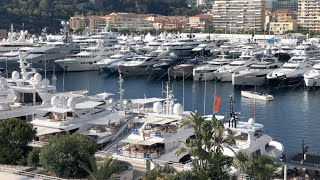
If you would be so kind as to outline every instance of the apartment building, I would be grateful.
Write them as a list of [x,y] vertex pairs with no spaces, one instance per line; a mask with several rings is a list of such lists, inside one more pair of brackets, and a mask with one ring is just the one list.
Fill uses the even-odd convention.
[[161,29],[177,29],[181,30],[185,28],[186,27],[188,22],[188,18],[184,16],[172,16],[154,15],[149,15],[147,18],[147,20],[151,22],[153,26],[153,28],[158,30]]
[[275,0],[277,1],[272,1],[272,11],[283,10],[297,11],[298,9],[298,0]]
[[212,15],[206,14],[201,14],[194,16],[190,16],[189,18],[188,27],[191,28],[196,29],[200,29],[202,31],[208,30],[212,29]]
[[299,0],[298,3],[298,30],[316,31],[320,31],[320,0]]
[[264,30],[265,8],[265,0],[218,0],[214,1],[211,12],[213,16],[212,24],[214,29],[220,29],[218,30],[229,29],[236,29],[247,30],[262,31]]
[[147,15],[142,14],[130,13],[124,13],[118,12],[120,13],[112,13],[103,17],[103,18],[108,25],[109,23],[109,27],[111,28],[115,28],[119,30],[124,29],[135,30],[139,30],[137,31],[143,30],[152,29],[153,27],[151,22],[147,20]]
[[70,17],[69,21],[70,23],[70,28],[72,28],[74,30],[81,29],[85,29],[85,28],[89,23],[89,19],[85,16],[73,16],[75,17]]

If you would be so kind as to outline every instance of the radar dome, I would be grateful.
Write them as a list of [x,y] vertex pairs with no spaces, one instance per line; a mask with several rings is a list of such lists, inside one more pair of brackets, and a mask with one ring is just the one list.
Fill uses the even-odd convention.
[[162,111],[162,103],[160,102],[155,102],[153,106],[153,112],[157,113],[161,113]]
[[2,77],[0,79],[0,84],[1,88],[7,87],[8,83],[6,78]]
[[34,76],[34,80],[37,82],[41,82],[42,78],[42,75],[38,73],[37,72]]
[[113,104],[114,103],[114,99],[112,98],[111,97],[108,101],[109,104]]
[[59,97],[57,96],[53,96],[51,99],[51,104],[53,107],[57,107],[59,103]]
[[132,106],[132,101],[131,100],[127,100],[127,99],[123,101],[123,104],[127,106]]
[[178,103],[174,105],[173,109],[173,113],[177,115],[179,115],[183,113],[183,106],[179,103]]
[[13,71],[12,74],[12,79],[16,80],[20,78],[20,73],[17,71]]
[[49,79],[45,78],[43,79],[41,84],[43,84],[41,85],[45,87],[49,86],[50,82]]
[[25,73],[23,73],[22,76],[23,80],[29,80],[29,76]]
[[255,124],[255,120],[252,118],[251,117],[248,121],[248,123],[251,127],[252,126]]
[[69,98],[67,102],[67,106],[71,109],[74,109],[76,105],[75,99],[73,98]]

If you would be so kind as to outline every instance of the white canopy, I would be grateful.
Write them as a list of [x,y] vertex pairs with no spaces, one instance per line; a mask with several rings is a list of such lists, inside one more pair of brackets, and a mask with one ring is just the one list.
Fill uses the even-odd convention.
[[104,103],[104,102],[88,101],[84,101],[86,102],[78,103],[76,104],[75,109],[91,109]]
[[39,136],[49,134],[57,133],[63,131],[59,129],[45,127],[35,126],[36,130],[37,130],[37,134],[35,135]]
[[38,109],[41,111],[52,112],[56,113],[60,113],[63,114],[61,113],[71,112],[72,110],[71,109],[59,108],[53,107],[48,108]]
[[133,104],[146,104],[156,102],[163,101],[166,99],[158,98],[145,98],[143,99],[133,99],[131,100]]

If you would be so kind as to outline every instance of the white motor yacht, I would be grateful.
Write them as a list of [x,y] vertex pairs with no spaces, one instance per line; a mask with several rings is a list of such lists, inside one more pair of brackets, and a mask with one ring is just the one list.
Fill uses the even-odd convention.
[[119,65],[119,69],[124,76],[129,76],[144,75],[148,75],[149,73],[148,68],[149,68],[156,64],[160,62],[159,59],[165,58],[169,58],[169,60],[171,56],[175,57],[177,56],[168,49],[169,48],[159,47],[157,50],[145,55],[146,56],[138,56],[133,58],[132,60]]
[[304,78],[305,84],[307,87],[320,86],[320,63],[318,63],[314,65],[312,69],[307,71],[303,76]]
[[231,62],[230,64],[223,66],[216,71],[214,73],[218,80],[222,81],[223,82],[228,82],[232,81],[232,74],[235,72],[237,72],[245,69],[250,66],[250,65],[258,62],[258,60],[254,57],[250,55],[249,55],[244,52],[240,57],[240,58],[236,60]]
[[113,55],[108,58],[102,60],[96,63],[97,69],[99,69],[108,73],[111,72],[111,69],[108,68],[109,65],[116,63],[123,62],[123,63],[127,61],[128,59],[132,58],[137,55],[136,53],[131,51],[130,48],[130,47],[123,46],[117,54]]
[[214,59],[211,61],[209,61],[205,64],[200,65],[196,66],[193,70],[193,80],[196,81],[208,81],[213,80],[215,79],[215,75],[214,72],[223,66],[228,64],[234,60],[235,59],[230,59],[228,55],[218,55],[218,58]]
[[304,73],[312,68],[312,62],[310,62],[307,56],[303,55],[294,55],[288,62],[283,64],[280,68],[273,71],[267,74],[267,81],[268,85],[275,86],[290,85],[294,85],[299,83],[302,82]]
[[236,72],[232,74],[232,84],[234,85],[255,86],[259,86],[265,83],[266,83],[266,77],[268,73],[272,71],[281,67],[282,63],[278,62],[278,59],[275,57],[262,57],[260,61],[251,65],[246,69]]
[[96,63],[117,53],[118,49],[115,46],[109,47],[99,45],[92,47],[92,46],[84,48],[83,49],[80,53],[73,55],[70,57],[64,59],[56,60],[55,63],[56,63],[60,66],[66,71],[90,71],[97,70],[97,65]]

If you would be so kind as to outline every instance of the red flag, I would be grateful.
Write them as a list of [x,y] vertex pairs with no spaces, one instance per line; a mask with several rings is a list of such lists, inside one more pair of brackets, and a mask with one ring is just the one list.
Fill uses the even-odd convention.
[[216,113],[220,110],[219,109],[221,103],[221,99],[218,95],[216,92],[214,95],[215,100],[214,98],[215,102],[214,105],[215,103],[214,109],[214,113]]

